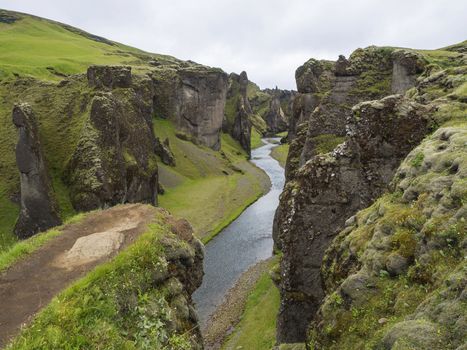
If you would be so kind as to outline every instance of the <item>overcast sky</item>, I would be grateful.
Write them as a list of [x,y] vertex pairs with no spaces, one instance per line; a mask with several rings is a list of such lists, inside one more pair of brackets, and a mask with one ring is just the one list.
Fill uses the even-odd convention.
[[259,84],[262,88],[278,86],[282,88],[295,89],[294,73],[296,68],[311,57],[329,59],[336,59],[339,54],[349,55],[354,49],[371,45],[384,45],[419,48],[438,48],[467,39],[467,0],[235,0],[133,0],[129,1],[117,0],[1,0],[0,7],[33,14],[73,25],[89,32],[151,52],[163,53],[209,65],[223,68],[227,72],[246,70],[251,80]]

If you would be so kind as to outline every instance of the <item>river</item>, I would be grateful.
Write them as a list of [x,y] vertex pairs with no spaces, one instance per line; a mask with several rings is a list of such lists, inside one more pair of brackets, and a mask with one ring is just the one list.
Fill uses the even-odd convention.
[[250,206],[235,220],[206,245],[204,267],[205,273],[201,287],[192,295],[203,328],[210,316],[221,303],[228,290],[233,287],[238,278],[250,267],[260,261],[269,258],[272,254],[273,243],[272,236],[272,227],[274,215],[284,183],[284,170],[270,154],[272,149],[277,146],[278,138],[263,138],[264,145],[252,151],[252,162],[267,173],[271,181],[271,190]]

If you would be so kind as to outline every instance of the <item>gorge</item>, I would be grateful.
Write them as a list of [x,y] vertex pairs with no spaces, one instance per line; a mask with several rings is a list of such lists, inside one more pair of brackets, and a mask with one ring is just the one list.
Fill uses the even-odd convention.
[[0,347],[8,349],[200,349],[290,350],[375,349],[465,350],[467,344],[467,236],[467,41],[435,50],[372,46],[355,50],[348,58],[342,55],[334,61],[311,58],[295,70],[296,90],[262,89],[244,72],[234,73],[161,54],[150,53],[102,38],[65,24],[17,12],[0,10],[0,44],[9,49],[0,54]]

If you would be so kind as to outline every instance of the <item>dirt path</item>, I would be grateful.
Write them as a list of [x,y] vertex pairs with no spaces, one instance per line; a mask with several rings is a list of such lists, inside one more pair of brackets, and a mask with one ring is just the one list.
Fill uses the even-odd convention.
[[4,347],[10,338],[17,334],[23,324],[27,324],[38,311],[49,303],[52,298],[74,281],[82,277],[93,268],[111,258],[120,250],[132,243],[138,236],[146,230],[147,224],[153,220],[157,209],[148,205],[136,204],[118,206],[107,210],[91,213],[79,223],[64,226],[62,235],[53,239],[26,258],[0,274],[0,347]]
[[224,341],[238,323],[244,311],[248,297],[259,279],[263,273],[268,271],[270,267],[270,263],[273,258],[269,258],[254,265],[244,272],[234,286],[227,293],[223,302],[209,319],[206,326],[202,331],[206,350],[216,350],[220,349]]

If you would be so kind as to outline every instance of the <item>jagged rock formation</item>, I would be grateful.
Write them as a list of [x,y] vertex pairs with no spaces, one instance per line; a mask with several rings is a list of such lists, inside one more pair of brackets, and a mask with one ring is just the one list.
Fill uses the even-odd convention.
[[294,91],[280,90],[278,88],[261,90],[257,85],[248,80],[247,72],[243,72],[239,75],[232,72],[229,77],[229,86],[225,111],[225,117],[223,123],[223,131],[229,133],[242,145],[249,155],[251,146],[248,140],[251,136],[251,129],[254,128],[254,132],[264,136],[269,135],[274,135],[280,132],[287,130],[289,116],[293,108]]
[[154,101],[155,111],[158,116],[172,120],[180,131],[186,134],[188,139],[216,150],[220,149],[220,136],[224,115],[228,78],[225,72],[219,69],[209,68],[199,65],[193,66],[155,70],[151,75],[155,88]]
[[396,50],[392,53],[393,67],[391,89],[393,93],[403,93],[407,90],[415,85],[417,77],[422,73],[427,63],[423,56],[415,52],[404,50]]
[[36,120],[34,113],[30,105],[23,103],[14,106],[12,116],[13,122],[18,131],[19,136],[16,148],[16,162],[20,173],[21,195],[21,204],[20,213],[14,229],[15,234],[20,238],[26,238],[57,225],[61,224],[61,222],[52,193],[52,189],[45,160],[42,152]]
[[[467,337],[467,329],[464,312],[466,280],[465,276],[466,228],[467,210],[462,201],[466,198],[467,158],[465,152],[466,128],[458,125],[439,129],[419,146],[413,150],[399,168],[389,191],[374,204],[350,219],[326,252],[322,266],[322,273],[326,297],[312,326],[310,342],[315,349],[359,348],[368,344],[377,349],[415,348],[420,349],[461,349]],[[350,322],[355,323],[355,335],[348,331]],[[365,324],[366,331],[358,324]]]
[[278,320],[278,334],[280,342],[296,342],[305,340],[307,327],[324,296],[320,281],[320,271],[324,250],[330,243],[333,238],[342,228],[346,219],[358,210],[371,204],[384,190],[389,183],[400,162],[418,142],[422,140],[427,130],[427,119],[428,111],[422,106],[395,95],[379,101],[365,102],[354,107],[354,117],[349,122],[350,135],[348,141],[335,149],[333,153],[314,157],[297,172],[293,181],[288,183],[281,197],[282,208],[277,218],[279,223],[276,244],[284,254],[282,261],[282,278],[280,283],[282,302]]
[[87,71],[87,77],[89,85],[93,87],[100,88],[130,88],[132,80],[131,71],[131,67],[113,66],[90,66]]
[[162,143],[158,137],[156,137],[155,140],[155,153],[160,157],[162,162],[167,165],[174,166],[176,165],[176,162],[175,157],[172,152],[170,148],[169,140],[167,137]]
[[[347,61],[343,56],[336,62],[310,60],[297,70],[296,75],[299,93],[294,102],[294,114],[290,123],[289,138],[291,142],[286,171],[287,181],[277,212],[273,230],[276,248],[283,251],[279,284],[281,292],[281,306],[278,318],[278,343],[305,342],[309,325],[313,320],[317,333],[313,333],[314,349],[330,348],[337,336],[327,337],[325,327],[331,328],[342,320],[326,318],[327,325],[319,323],[316,313],[329,289],[323,288],[323,279],[331,265],[322,266],[323,255],[335,236],[343,229],[345,221],[359,210],[372,204],[387,188],[402,160],[419,143],[434,124],[433,114],[440,102],[432,106],[423,106],[438,97],[442,106],[452,106],[455,100],[462,101],[460,69],[450,68],[433,74],[425,58],[413,51],[371,47],[356,50]],[[391,275],[402,273],[407,263],[404,256],[392,256],[386,263]],[[359,276],[347,282],[355,288],[351,296],[344,291],[341,295],[347,307],[347,297],[356,296],[366,282]],[[338,272],[355,263],[359,256],[339,261],[331,268]],[[390,96],[377,101],[363,102],[390,95],[393,91],[406,92],[406,96]],[[452,117],[438,111],[436,121]],[[446,94],[450,90],[450,101],[440,98]],[[349,348],[341,338],[341,348]],[[457,110],[457,106],[453,115],[464,113]],[[334,285],[334,290],[341,281]]]
[[[155,204],[157,200],[157,164],[154,150],[156,142],[153,131],[152,120],[152,101],[153,91],[151,79],[143,78],[136,80],[133,87],[105,93],[99,93],[91,100],[89,118],[84,127],[76,148],[66,168],[65,182],[70,186],[70,194],[73,205],[76,209],[85,211],[114,205],[118,203],[132,202],[141,202]],[[88,72],[88,82],[92,85],[94,80],[103,81],[110,81],[106,78],[96,77],[96,67],[91,67]],[[115,72],[119,76],[123,70],[116,68],[111,70],[101,69],[103,73]]]
[[270,101],[269,110],[265,116],[265,120],[268,127],[268,133],[273,134],[283,131],[287,129],[288,123],[285,115],[282,109],[280,99],[274,95]]
[[267,128],[267,134],[273,135],[287,130],[289,126],[289,121],[293,113],[294,100],[296,93],[295,91],[281,90],[276,87],[275,89],[264,89],[262,91],[270,96],[269,106],[263,117],[266,122]]
[[227,98],[226,109],[224,114],[223,127],[224,132],[230,133],[233,138],[239,142],[243,149],[244,149],[250,157],[251,153],[251,129],[252,125],[250,119],[252,115],[252,110],[247,95],[247,90],[249,82],[247,74],[244,70],[240,75],[233,73],[230,74],[229,79],[229,88],[227,94]]

